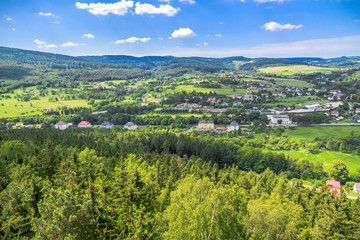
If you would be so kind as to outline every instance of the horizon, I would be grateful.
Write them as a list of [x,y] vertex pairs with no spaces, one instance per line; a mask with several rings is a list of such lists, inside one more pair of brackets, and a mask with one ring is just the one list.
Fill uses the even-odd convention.
[[7,48],[15,49],[23,51],[29,51],[38,52],[46,54],[53,54],[66,56],[75,57],[94,57],[115,56],[124,56],[137,58],[150,57],[165,57],[186,58],[213,58],[218,59],[225,58],[242,57],[252,59],[263,59],[272,58],[276,59],[295,58],[312,58],[317,59],[315,58],[328,59],[340,58],[344,57],[349,58],[353,58],[360,57],[360,55],[358,56],[355,55],[351,56],[350,55],[346,56],[347,55],[341,56],[337,56],[328,58],[318,57],[319,56],[312,57],[306,56],[286,57],[251,57],[239,55],[230,56],[222,57],[212,57],[192,56],[188,56],[184,57],[172,55],[138,55],[140,56],[121,54],[114,54],[94,55],[70,55],[66,54],[49,52],[46,51],[34,50],[17,48],[4,46],[0,46],[0,47]]
[[72,56],[85,56],[119,55],[140,56],[215,57],[246,56],[250,58],[279,58],[308,56],[309,57],[332,58],[339,56],[360,56],[360,1],[356,0],[339,1],[335,0],[230,0],[146,0],[142,1],[122,0],[101,1],[87,0],[54,0],[50,2],[45,0],[22,0],[16,1],[4,0],[0,12],[0,45],[8,47],[61,54]]

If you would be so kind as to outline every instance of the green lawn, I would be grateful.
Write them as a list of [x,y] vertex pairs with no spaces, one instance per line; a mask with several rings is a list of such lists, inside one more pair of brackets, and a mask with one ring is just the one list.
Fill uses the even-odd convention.
[[323,67],[304,65],[289,65],[285,66],[280,66],[261,68],[259,70],[260,72],[273,74],[284,75],[290,75],[302,73],[303,74],[309,74],[317,72],[328,72],[333,71],[338,69],[336,69]]
[[329,167],[334,160],[341,160],[345,162],[350,173],[355,173],[360,167],[360,156],[349,154],[338,152],[322,151],[318,154],[314,154],[310,153],[306,150],[300,150],[296,151],[293,150],[289,151],[274,151],[277,153],[283,153],[291,158],[300,159],[308,159],[311,163],[315,164],[316,160],[317,161],[323,162],[324,166],[323,164],[325,170]]
[[305,82],[305,81],[294,79],[283,79],[278,78],[274,79],[276,84],[279,85],[291,86],[298,87],[304,87],[308,88],[313,87],[313,84]]
[[291,131],[288,132],[288,135],[297,139],[304,138],[308,139],[323,138],[329,137],[340,138],[344,136],[350,135],[351,132],[354,132],[354,134],[360,135],[360,126],[314,126],[312,127],[296,127],[295,130]]

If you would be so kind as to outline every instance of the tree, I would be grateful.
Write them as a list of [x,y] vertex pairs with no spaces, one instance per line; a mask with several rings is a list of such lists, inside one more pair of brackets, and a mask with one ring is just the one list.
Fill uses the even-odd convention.
[[333,161],[328,170],[329,177],[338,181],[345,182],[349,177],[349,172],[346,165],[343,161],[339,160],[335,160],[337,161]]

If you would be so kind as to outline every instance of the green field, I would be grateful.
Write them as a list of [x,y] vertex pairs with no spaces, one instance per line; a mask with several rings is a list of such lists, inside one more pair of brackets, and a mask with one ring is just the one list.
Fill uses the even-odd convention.
[[260,68],[259,71],[265,73],[275,74],[282,75],[288,75],[301,74],[299,73],[305,74],[309,74],[317,72],[328,72],[336,70],[337,69],[321,67],[305,65],[288,65],[286,66],[280,66],[272,67]]
[[324,170],[326,170],[330,166],[333,161],[337,160],[341,160],[345,162],[350,173],[356,173],[359,168],[360,170],[360,156],[339,152],[321,151],[320,153],[316,154],[309,153],[307,150],[300,150],[296,151],[293,150],[289,151],[274,151],[277,153],[282,153],[291,158],[300,159],[308,159],[311,163],[315,164],[317,162],[315,161],[323,162]]
[[313,84],[303,81],[295,79],[283,79],[278,78],[274,79],[276,84],[278,85],[285,86],[303,87],[309,88],[314,86],[313,85]]
[[220,95],[240,94],[244,94],[254,92],[258,91],[257,90],[237,89],[236,88],[234,92],[231,87],[223,85],[222,84],[222,88],[205,88],[195,87],[192,85],[179,85],[181,86],[177,86],[174,90],[168,90],[169,93],[180,92],[180,91],[193,92],[193,91],[198,92],[207,93],[211,92],[215,92]]
[[[53,102],[49,102],[49,96],[45,96],[47,97],[42,97],[38,100],[33,100],[26,102],[22,102],[18,100],[13,98],[9,99],[0,99],[0,118],[16,117],[23,116],[37,115],[42,114],[42,110],[46,108],[58,109],[58,107],[65,106],[69,108],[82,107],[90,107],[87,102],[88,101],[82,100],[61,100],[59,97],[59,101]],[[9,95],[14,95],[12,94],[6,94]]]
[[297,139],[307,139],[324,138],[329,137],[340,138],[348,135],[352,132],[357,135],[360,135],[360,126],[316,126],[314,127],[296,127],[295,130],[291,131],[288,132],[289,137],[291,137]]

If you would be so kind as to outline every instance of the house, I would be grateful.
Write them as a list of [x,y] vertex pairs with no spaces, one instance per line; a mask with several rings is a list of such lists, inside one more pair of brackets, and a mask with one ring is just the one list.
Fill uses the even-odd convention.
[[341,192],[341,185],[339,181],[328,180],[327,179],[326,184],[328,187],[330,191],[334,193],[334,195],[339,196],[341,195],[340,190]]
[[338,117],[339,116],[339,112],[337,111],[331,111],[330,116],[334,117]]
[[87,128],[87,127],[91,127],[91,124],[89,122],[85,121],[81,121],[78,125],[78,127]]
[[215,128],[214,123],[213,121],[200,121],[198,124],[198,129],[209,130],[211,130]]
[[226,132],[227,128],[223,127],[216,127],[216,131],[219,132]]
[[114,126],[114,124],[108,121],[103,122],[100,126],[100,128],[113,128]]
[[68,128],[69,128],[69,123],[64,121],[60,121],[56,123],[55,126],[56,129],[64,130]]
[[354,192],[358,193],[359,195],[360,193],[360,183],[355,183],[354,186]]
[[137,126],[135,123],[131,122],[127,122],[124,126],[124,128],[125,128],[129,130],[136,130]]
[[46,112],[50,112],[54,110],[51,108],[46,108],[41,111]]
[[289,116],[287,115],[267,115],[269,122],[272,125],[287,125],[292,124],[292,121],[291,121]]
[[231,122],[231,124],[227,127],[227,131],[232,131],[240,129],[239,128],[239,124],[235,121]]

